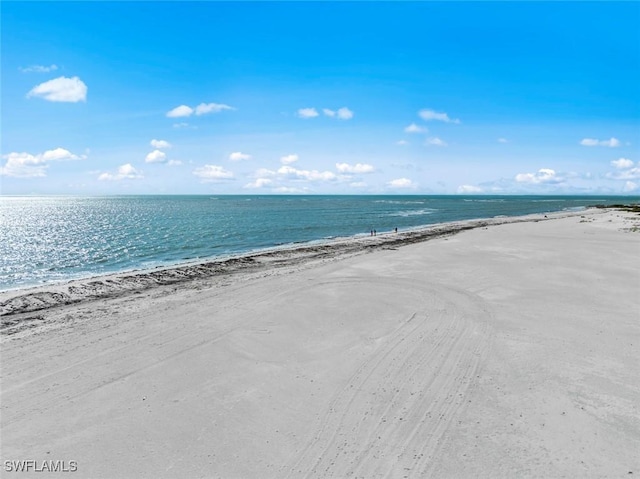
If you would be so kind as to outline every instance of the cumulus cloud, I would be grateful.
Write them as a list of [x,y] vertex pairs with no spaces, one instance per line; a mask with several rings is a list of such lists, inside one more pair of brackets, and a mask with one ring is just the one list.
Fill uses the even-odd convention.
[[625,169],[633,167],[633,161],[630,160],[625,158],[618,158],[620,159],[611,161],[611,165],[615,167],[617,169]]
[[516,182],[520,183],[535,184],[554,184],[561,183],[565,180],[563,178],[556,174],[555,170],[546,168],[542,168],[535,173],[523,173],[517,174],[515,178]]
[[613,137],[608,140],[601,140],[589,138],[585,138],[580,141],[580,144],[584,146],[596,146],[615,147],[619,147],[621,144],[619,140]]
[[146,155],[145,161],[147,163],[163,163],[167,160],[166,155],[165,153],[159,150],[155,150]]
[[355,165],[351,165],[347,163],[336,163],[336,169],[341,173],[353,173],[358,174],[367,173],[371,173],[375,171],[375,169],[371,164],[356,163]]
[[167,112],[166,116],[170,118],[188,117],[192,115],[194,111],[191,107],[185,105],[181,105],[177,107],[176,107],[168,112]]
[[61,148],[56,148],[56,149],[45,151],[42,155],[43,161],[60,160],[76,160],[83,159],[84,157],[73,154],[69,151],[65,149]]
[[275,171],[264,168],[258,168],[260,169],[256,170],[253,176],[256,178],[267,177],[272,177],[276,175],[277,174]]
[[337,179],[337,176],[333,173],[329,171],[307,170],[300,170],[287,165],[283,165],[277,170],[277,174],[288,178],[311,181],[332,181]]
[[329,109],[325,108],[321,109],[325,116],[336,118],[342,120],[348,120],[354,117],[354,113],[350,109],[346,107],[342,107],[336,111]]
[[297,161],[298,161],[299,157],[297,154],[289,154],[291,155],[286,155],[281,157],[280,159],[281,163],[286,165],[291,164]]
[[57,148],[35,155],[24,152],[12,152],[1,157],[6,160],[5,165],[0,168],[0,175],[13,177],[24,178],[45,177],[48,166],[48,162],[52,161],[71,160],[79,160],[87,158],[84,155],[78,156],[63,148]]
[[388,186],[392,188],[415,188],[415,183],[411,180],[407,178],[397,178],[399,179],[394,179],[387,183]]
[[359,181],[361,182],[353,182],[349,184],[350,187],[357,188],[364,188],[368,186],[366,182]]
[[437,137],[432,137],[427,139],[426,144],[429,145],[444,147],[448,145],[446,142]]
[[48,166],[40,155],[34,155],[24,152],[13,152],[3,156],[3,158],[7,160],[4,166],[0,169],[0,173],[5,176],[17,177],[21,178],[40,177],[46,176],[46,169]]
[[343,107],[338,109],[336,115],[338,119],[343,120],[348,120],[352,118],[353,118],[354,114],[350,109],[346,107]]
[[248,183],[243,188],[257,189],[269,186],[271,186],[273,182],[271,179],[267,178],[257,178],[255,181]]
[[234,110],[234,108],[230,106],[225,104],[209,103],[201,103],[195,107],[195,114],[198,116],[210,113],[217,113],[226,110]]
[[[172,118],[188,117],[194,114],[198,116],[210,113],[218,113],[225,110],[232,110],[236,109],[226,104],[208,103],[201,103],[194,108],[184,105],[177,106],[165,114],[167,117]],[[189,125],[185,124],[183,125],[187,126]]]
[[613,172],[607,173],[605,176],[610,179],[619,180],[629,180],[640,179],[640,167],[634,167],[620,170]]
[[171,148],[172,145],[168,142],[164,140],[162,140],[152,139],[150,143],[151,146],[156,149],[166,149]]
[[222,166],[212,165],[207,164],[202,167],[196,168],[193,172],[194,175],[200,178],[204,181],[215,181],[233,179],[234,175],[231,171],[225,170]]
[[616,169],[616,171],[607,173],[605,175],[606,178],[617,180],[631,180],[640,179],[640,163],[634,167],[634,163],[632,160],[625,158],[619,158],[618,160],[614,160],[610,162],[612,166]]
[[113,173],[106,172],[101,174],[98,178],[98,180],[103,181],[118,181],[126,179],[139,179],[143,178],[142,172],[133,167],[131,164],[127,163],[118,167],[117,171]]
[[251,155],[242,153],[243,152],[232,152],[229,156],[229,160],[232,161],[238,161],[247,160],[251,159]]
[[297,111],[297,115],[301,118],[306,119],[317,117],[319,116],[319,114],[315,108],[302,108]]
[[[347,120],[352,119],[354,115],[353,111],[346,107],[342,107],[337,110],[328,109],[323,107],[322,112],[326,117],[335,118],[341,120]],[[304,118],[308,118],[315,117],[319,115],[315,109],[316,108],[307,108],[298,110],[298,116]]]
[[40,73],[46,73],[57,70],[58,66],[54,64],[48,66],[36,65],[32,65],[28,67],[20,67],[19,70],[24,73],[33,73],[31,72]]
[[447,123],[452,123],[459,124],[461,120],[457,119],[451,119],[447,113],[441,112],[437,112],[433,110],[428,109],[424,109],[419,111],[419,116],[426,121],[433,121],[431,120],[441,121]]
[[167,162],[167,166],[179,166],[183,164],[184,163],[180,160],[170,160]]
[[414,123],[413,123],[405,127],[404,131],[407,133],[424,133],[428,132],[428,128],[420,126]]
[[63,76],[43,83],[36,86],[28,92],[27,97],[37,97],[42,98],[48,101],[57,102],[74,102],[86,101],[87,87],[85,83],[76,76],[69,78]]

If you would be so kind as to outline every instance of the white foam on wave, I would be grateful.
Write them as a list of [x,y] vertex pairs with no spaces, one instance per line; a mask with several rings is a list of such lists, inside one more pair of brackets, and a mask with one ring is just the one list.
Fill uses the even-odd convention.
[[426,209],[412,210],[400,211],[387,214],[389,216],[398,216],[402,217],[417,216],[428,215],[438,211],[437,209],[425,208]]
[[375,203],[396,204],[407,204],[405,205],[414,204],[425,204],[426,202],[427,201],[411,200],[406,200],[402,201],[398,200],[377,200],[373,202]]

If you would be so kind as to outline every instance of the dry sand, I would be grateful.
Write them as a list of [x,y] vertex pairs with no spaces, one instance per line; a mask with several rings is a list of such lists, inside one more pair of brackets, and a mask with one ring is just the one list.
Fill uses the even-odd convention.
[[7,472],[5,461],[34,460],[40,469],[45,461],[76,461],[77,472],[52,475],[100,478],[288,478],[315,477],[408,478],[635,477],[640,470],[640,216],[625,211],[591,210],[577,214],[499,220],[466,223],[477,227],[452,235],[392,236],[345,241],[342,246],[273,253],[219,265],[200,274],[168,272],[138,281],[131,275],[28,292],[0,294],[3,316],[1,397],[2,477],[49,477],[45,473],[21,474]]

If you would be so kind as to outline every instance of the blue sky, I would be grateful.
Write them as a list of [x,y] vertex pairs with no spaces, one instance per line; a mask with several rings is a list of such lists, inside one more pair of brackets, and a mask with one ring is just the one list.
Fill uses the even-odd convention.
[[636,2],[471,2],[353,2],[233,2],[42,2],[1,2],[1,185],[3,194],[184,194],[198,193],[447,194],[467,193],[640,194],[640,3]]

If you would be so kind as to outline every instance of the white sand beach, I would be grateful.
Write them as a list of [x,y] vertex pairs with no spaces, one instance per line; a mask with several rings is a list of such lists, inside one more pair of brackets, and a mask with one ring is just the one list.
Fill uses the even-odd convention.
[[[77,301],[39,310],[37,296],[16,298],[24,293],[11,292],[0,295],[4,315],[1,349],[1,444],[3,477],[43,477],[43,473],[8,473],[6,461],[34,460],[40,469],[45,461],[76,461],[77,472],[49,475],[94,478],[479,478],[636,477],[640,470],[640,215],[628,211],[596,210],[474,223],[475,228],[418,241],[389,234],[348,243],[352,246],[333,253],[317,248],[298,261],[296,250],[252,259],[255,266],[235,272],[131,290],[115,288],[96,298],[79,295]],[[70,291],[68,285],[44,288],[60,295],[88,288]]]

